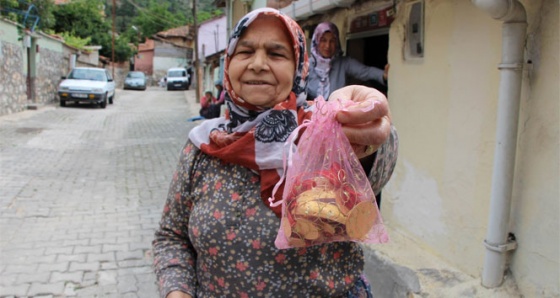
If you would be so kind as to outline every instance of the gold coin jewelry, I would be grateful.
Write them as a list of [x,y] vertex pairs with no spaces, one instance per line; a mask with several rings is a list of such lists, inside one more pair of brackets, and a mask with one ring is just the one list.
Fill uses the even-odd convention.
[[369,231],[373,226],[376,220],[376,211],[374,203],[370,201],[364,201],[359,203],[350,210],[348,217],[346,221],[346,231],[347,235],[354,239],[363,240],[366,236]]
[[291,225],[288,219],[286,218],[285,218],[282,220],[281,227],[284,231],[285,236],[286,238],[290,238],[292,233],[292,230]]
[[309,201],[301,204],[298,204],[294,211],[294,215],[313,217],[335,221],[340,223],[345,224],[346,220],[345,216],[336,205],[332,204],[315,201]]
[[334,235],[336,232],[336,230],[331,224],[324,222],[321,225],[322,231],[327,234],[330,235]]
[[303,218],[299,218],[296,222],[293,228],[293,232],[297,233],[298,234],[304,238],[308,240],[314,240],[318,238],[319,238],[319,231],[318,229],[313,222],[310,221]]
[[319,188],[313,188],[299,194],[296,198],[295,200],[297,204],[299,204],[310,201],[316,201],[324,199],[332,199],[336,197],[336,193],[332,190],[327,190]]
[[306,245],[306,241],[300,238],[291,237],[287,239],[290,246],[295,247],[305,247]]

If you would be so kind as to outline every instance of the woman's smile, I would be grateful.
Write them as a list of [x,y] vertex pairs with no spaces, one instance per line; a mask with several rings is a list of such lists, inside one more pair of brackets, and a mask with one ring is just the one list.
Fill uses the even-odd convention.
[[246,30],[240,39],[232,56],[229,68],[229,75],[233,91],[245,102],[258,107],[271,107],[287,99],[292,89],[295,70],[295,56],[287,28],[277,17],[261,15]]
[[250,85],[270,85],[269,83],[262,81],[246,81],[243,83]]

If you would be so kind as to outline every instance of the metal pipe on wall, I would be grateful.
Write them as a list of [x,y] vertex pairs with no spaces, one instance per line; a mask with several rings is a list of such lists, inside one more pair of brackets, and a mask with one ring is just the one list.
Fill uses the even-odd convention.
[[514,240],[508,239],[515,161],[522,77],[523,57],[527,24],[526,19],[526,13],[523,5],[516,0],[471,0],[477,7],[489,13],[493,18],[503,21],[502,34],[502,60],[498,67],[500,71],[500,81],[497,113],[497,125],[492,182],[492,187],[487,234],[484,242],[486,249],[482,277],[482,285],[489,288],[497,287],[502,284],[506,267],[506,253],[510,250],[515,249],[517,244]]

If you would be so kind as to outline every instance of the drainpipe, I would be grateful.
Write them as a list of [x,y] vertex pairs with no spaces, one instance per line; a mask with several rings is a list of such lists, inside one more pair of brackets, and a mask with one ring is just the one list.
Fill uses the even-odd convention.
[[489,222],[486,238],[484,242],[486,250],[482,276],[482,285],[488,288],[494,288],[500,286],[503,281],[506,264],[506,256],[507,252],[516,248],[517,244],[514,239],[508,239],[508,233],[511,204],[511,199],[515,162],[516,149],[522,76],[523,54],[526,32],[526,13],[523,5],[516,0],[472,0],[474,5],[490,14],[493,18],[504,22],[502,29],[502,60],[498,67],[500,71],[500,80],[498,106],[496,140],[493,169]]

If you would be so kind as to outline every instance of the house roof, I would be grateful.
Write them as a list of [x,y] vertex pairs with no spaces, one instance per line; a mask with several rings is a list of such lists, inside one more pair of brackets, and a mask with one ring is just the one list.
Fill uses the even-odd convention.
[[187,26],[183,26],[169,29],[169,30],[157,32],[156,35],[163,38],[176,37],[184,37],[188,39],[193,39],[193,32],[191,32],[190,27],[191,26],[185,25]]
[[149,51],[154,49],[155,45],[155,44],[154,40],[150,39],[145,39],[147,40],[143,43],[140,43],[138,46],[138,50],[139,52],[144,51]]

